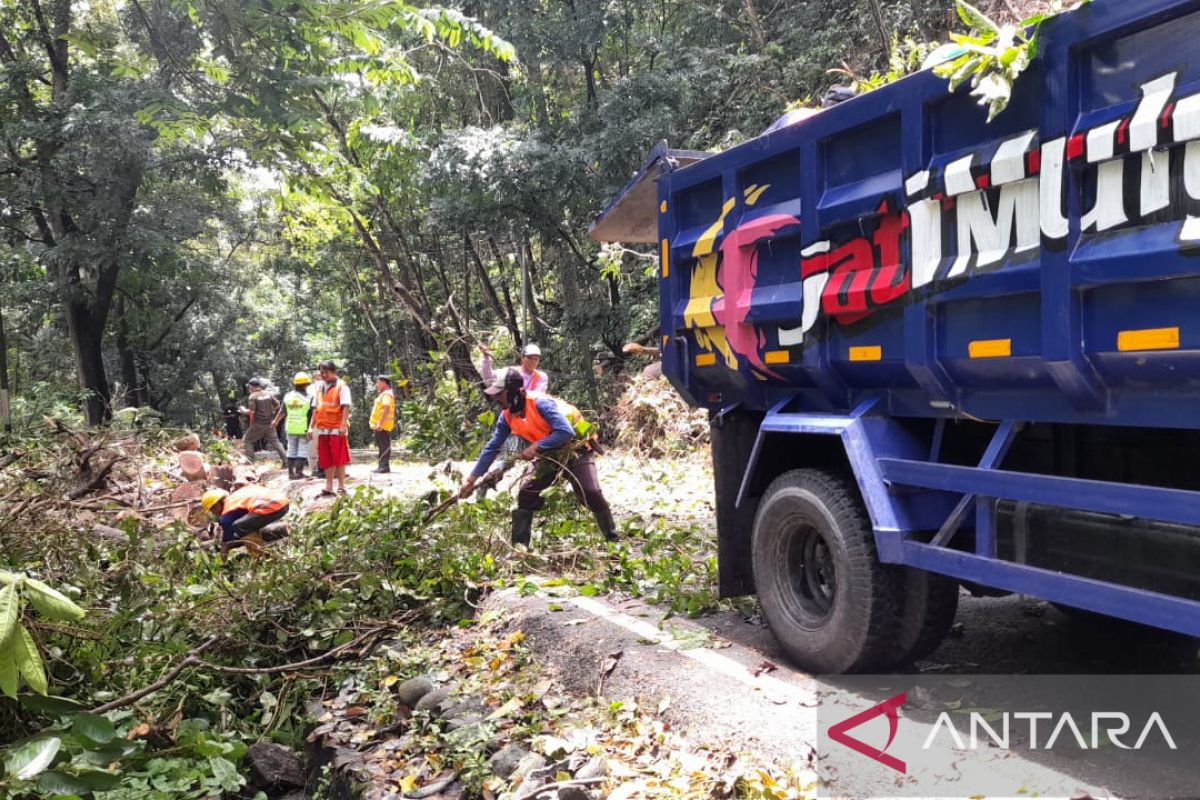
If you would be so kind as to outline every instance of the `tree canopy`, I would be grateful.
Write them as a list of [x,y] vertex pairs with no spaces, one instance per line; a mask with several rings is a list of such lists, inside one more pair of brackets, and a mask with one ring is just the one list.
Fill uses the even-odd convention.
[[0,0],[0,347],[18,418],[56,402],[82,402],[89,422],[105,422],[116,408],[148,407],[181,424],[210,423],[252,374],[284,379],[331,356],[359,375],[392,370],[429,392],[444,371],[474,381],[473,345],[487,341],[504,357],[527,340],[541,343],[560,386],[599,403],[598,363],[619,371],[622,342],[656,334],[655,292],[647,258],[621,253],[605,260],[585,235],[587,224],[659,139],[693,149],[718,150],[756,134],[793,102],[817,96],[830,84],[885,68],[896,49],[937,39],[955,21],[952,0],[709,1],[483,0],[452,9],[380,0]]

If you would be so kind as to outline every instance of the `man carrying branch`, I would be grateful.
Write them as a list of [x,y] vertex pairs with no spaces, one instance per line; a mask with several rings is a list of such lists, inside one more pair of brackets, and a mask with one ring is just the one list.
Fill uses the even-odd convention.
[[504,409],[497,421],[493,434],[459,493],[461,499],[469,496],[481,476],[485,474],[509,437],[514,434],[531,443],[518,455],[522,459],[536,462],[533,474],[522,484],[517,497],[517,507],[512,514],[512,543],[529,546],[533,514],[545,504],[540,494],[551,485],[561,471],[565,474],[577,497],[592,511],[606,540],[617,541],[614,519],[599,483],[594,458],[593,428],[573,405],[552,397],[526,389],[519,370],[509,368],[498,373],[484,392]]

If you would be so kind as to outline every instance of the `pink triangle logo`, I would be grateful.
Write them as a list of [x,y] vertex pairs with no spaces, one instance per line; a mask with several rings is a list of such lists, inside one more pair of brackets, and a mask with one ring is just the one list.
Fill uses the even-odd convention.
[[[899,711],[906,701],[906,691],[897,695],[830,727],[828,734],[830,739],[901,773],[906,774],[906,762],[886,753],[887,749],[893,741],[898,731]],[[882,749],[878,749],[851,736],[846,732],[882,715],[886,715],[889,725],[889,737]]]

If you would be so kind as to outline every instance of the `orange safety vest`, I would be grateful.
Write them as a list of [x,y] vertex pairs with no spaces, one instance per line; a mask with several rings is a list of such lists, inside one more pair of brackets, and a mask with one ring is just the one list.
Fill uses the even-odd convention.
[[527,392],[525,403],[525,412],[523,417],[515,415],[507,408],[504,412],[504,418],[512,433],[532,443],[536,443],[550,435],[552,428],[550,424],[541,414],[535,400],[543,396],[535,392]]
[[250,514],[265,516],[281,510],[289,506],[289,501],[286,495],[265,487],[254,485],[248,485],[230,494],[224,501],[222,515],[243,509]]
[[562,414],[572,426],[577,439],[587,438],[585,433],[593,427],[587,424],[578,410],[572,405],[562,400],[537,392],[527,392],[524,417],[518,416],[505,408],[504,418],[512,433],[523,438],[532,443],[536,443],[550,435],[552,428],[550,424],[542,415],[536,404],[537,399],[552,399]]
[[340,402],[340,391],[343,383],[339,379],[318,395],[318,404],[314,415],[313,428],[327,430],[336,430],[341,427],[342,413]]
[[533,375],[530,379],[527,391],[543,391],[546,380],[546,374],[539,370],[535,370]]

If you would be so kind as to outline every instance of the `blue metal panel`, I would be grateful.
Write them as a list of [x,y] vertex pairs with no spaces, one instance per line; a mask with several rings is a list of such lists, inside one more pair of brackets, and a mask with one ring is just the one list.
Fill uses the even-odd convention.
[[1200,493],[1174,489],[968,467],[886,458],[882,458],[878,465],[883,481],[897,485],[919,487],[950,492],[976,494],[1095,512],[1131,516],[1189,525],[1200,525]]
[[[1200,36],[1200,7],[1181,0],[1151,0],[1139,3],[1098,2],[1045,25],[1039,59],[1020,81],[1012,105],[992,123],[966,93],[950,95],[944,81],[928,70],[666,175],[662,197],[672,209],[659,220],[675,261],[669,302],[663,305],[663,333],[689,337],[685,311],[693,300],[694,244],[720,219],[714,250],[716,287],[711,299],[718,327],[731,335],[714,368],[697,370],[672,358],[665,371],[690,397],[714,409],[738,401],[761,411],[789,393],[815,386],[812,406],[847,411],[860,389],[896,394],[920,387],[927,402],[888,401],[897,412],[926,417],[957,413],[1084,424],[1200,426],[1197,414],[1157,418],[1129,389],[1170,388],[1186,400],[1200,401],[1200,347],[1185,336],[1180,359],[1164,370],[1125,374],[1089,347],[1118,324],[1086,289],[1200,275],[1200,242],[1182,238],[1181,226],[1200,206],[1183,202],[1185,157],[1200,160],[1200,147],[1171,139],[1176,112],[1183,132],[1194,124],[1176,102],[1200,94],[1200,62],[1184,44]],[[1137,186],[1141,156],[1127,154],[1153,85],[1173,75],[1174,82],[1154,146],[1170,150],[1172,201],[1162,209],[1143,214]],[[1104,192],[1133,193],[1112,201],[1101,235],[1081,222],[1098,211],[1099,165],[1125,159],[1126,181],[1104,183]],[[980,363],[964,355],[975,338],[1012,338],[1013,356]],[[846,359],[848,347],[870,346],[873,332],[886,339],[885,366]],[[984,330],[988,306],[1015,329],[1009,337]],[[725,249],[728,238],[760,225],[761,240]],[[939,259],[930,278],[916,261],[918,245]],[[712,339],[692,339],[690,359],[713,351]],[[1029,211],[1038,219],[1040,248],[1027,243]],[[1200,330],[1200,307],[1190,306],[1182,328]],[[1020,310],[1004,306],[1004,296],[1022,296]],[[1146,316],[1166,308],[1137,300]],[[1152,178],[1142,178],[1141,192],[1154,196]]]
[[884,410],[881,396],[875,395],[862,400],[850,414],[801,413],[784,411],[790,400],[781,401],[767,413],[762,423],[745,472],[736,503],[741,506],[745,499],[756,471],[763,444],[768,436],[805,435],[838,436],[841,440],[877,535],[896,532],[909,532],[937,527],[952,509],[955,497],[939,492],[911,492],[902,496],[892,493],[878,468],[883,459],[924,457],[928,452],[925,446],[892,419],[881,414]]
[[907,541],[899,545],[896,562],[1005,590],[1040,597],[1051,601],[1194,636],[1200,636],[1200,603],[1180,598],[1027,566]]

